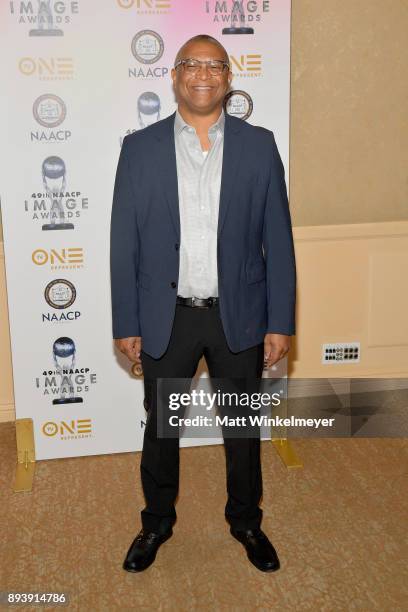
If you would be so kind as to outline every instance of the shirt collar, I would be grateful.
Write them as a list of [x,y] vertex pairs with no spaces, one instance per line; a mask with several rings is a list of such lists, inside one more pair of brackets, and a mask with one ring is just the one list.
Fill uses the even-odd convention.
[[[183,118],[178,109],[177,108],[175,119],[175,130],[176,134],[180,133],[186,128],[192,128]],[[210,126],[209,130],[209,134],[213,133],[219,130],[223,133],[225,124],[225,114],[224,109],[222,109],[219,117],[215,123]]]

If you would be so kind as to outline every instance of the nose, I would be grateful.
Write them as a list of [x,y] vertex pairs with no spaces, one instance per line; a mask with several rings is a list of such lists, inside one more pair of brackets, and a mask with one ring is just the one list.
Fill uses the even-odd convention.
[[207,64],[201,64],[199,67],[198,72],[197,74],[199,75],[201,79],[207,79],[210,74],[209,71],[209,66],[208,68]]

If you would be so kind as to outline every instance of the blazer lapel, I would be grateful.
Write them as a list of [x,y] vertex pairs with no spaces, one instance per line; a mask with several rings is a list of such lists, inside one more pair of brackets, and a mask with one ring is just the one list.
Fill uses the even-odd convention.
[[[176,154],[175,149],[174,126],[175,112],[161,123],[160,129],[155,135],[160,142],[157,167],[162,178],[167,202],[178,241],[180,241],[180,223],[178,189]],[[217,236],[219,236],[223,227],[235,184],[238,180],[237,172],[243,146],[243,139],[238,137],[242,127],[241,120],[230,117],[226,112],[225,118],[223,156]]]
[[157,169],[162,178],[167,202],[178,241],[180,241],[180,225],[179,208],[178,189],[177,170],[175,146],[174,129],[175,112],[161,123],[160,130],[156,133],[156,137],[160,142],[160,147],[157,162]]
[[239,133],[242,128],[241,120],[230,117],[226,112],[225,117],[224,138],[223,157],[221,183],[219,211],[217,236],[220,236],[230,202],[232,197],[234,185],[238,180],[237,172],[243,146],[243,139],[238,137]]

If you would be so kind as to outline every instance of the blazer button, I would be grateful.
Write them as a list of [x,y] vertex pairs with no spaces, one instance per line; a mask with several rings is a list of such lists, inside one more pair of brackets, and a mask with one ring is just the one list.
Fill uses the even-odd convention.
[[171,287],[174,288],[176,288],[177,284],[176,282],[172,281],[171,283]]
[[178,251],[179,249],[179,244],[177,243],[173,246],[175,246],[175,250]]

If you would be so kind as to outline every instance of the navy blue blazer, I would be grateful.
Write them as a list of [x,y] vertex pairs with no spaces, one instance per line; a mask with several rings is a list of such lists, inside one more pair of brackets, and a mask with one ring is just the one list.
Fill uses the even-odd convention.
[[[217,258],[220,314],[228,346],[232,352],[238,352],[262,342],[266,332],[295,335],[296,267],[291,222],[283,166],[272,132],[226,114],[218,228]],[[175,313],[179,268],[180,226],[174,128],[175,113],[167,118],[125,137],[119,159],[116,176],[111,217],[110,253],[113,338],[142,336],[142,349],[154,358],[160,358],[168,347]]]

